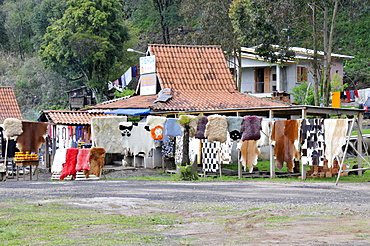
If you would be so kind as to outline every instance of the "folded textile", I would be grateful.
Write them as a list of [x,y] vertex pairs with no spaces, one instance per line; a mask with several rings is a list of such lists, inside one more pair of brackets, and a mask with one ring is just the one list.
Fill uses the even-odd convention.
[[79,149],[78,155],[77,156],[76,171],[86,170],[90,170],[90,163],[89,158],[90,160],[90,149]]
[[66,155],[67,149],[65,148],[60,148],[56,150],[53,160],[53,163],[51,168],[51,172],[54,173],[58,173],[62,172],[63,168],[63,165],[66,161]]
[[66,154],[66,161],[64,165],[63,164],[63,169],[60,176],[60,180],[62,180],[66,177],[70,175],[72,175],[75,179],[76,173],[77,155],[78,155],[79,149],[75,148],[68,148]]

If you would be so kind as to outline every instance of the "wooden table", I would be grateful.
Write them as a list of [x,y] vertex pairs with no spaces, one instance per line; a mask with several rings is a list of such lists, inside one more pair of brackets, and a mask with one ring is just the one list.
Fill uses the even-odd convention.
[[30,168],[30,180],[32,180],[32,166],[36,166],[35,170],[36,176],[36,180],[38,180],[38,169],[39,161],[37,160],[27,160],[25,161],[15,161],[16,166],[16,170],[17,182],[19,179],[19,167],[22,167],[23,171],[23,180],[25,180],[25,171],[24,167],[27,166],[31,167]]

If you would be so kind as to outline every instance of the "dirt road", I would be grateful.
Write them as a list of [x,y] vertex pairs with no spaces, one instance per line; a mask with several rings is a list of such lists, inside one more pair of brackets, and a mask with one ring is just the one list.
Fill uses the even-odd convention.
[[106,181],[99,181],[83,181],[51,182],[29,181],[7,182],[0,184],[0,201],[19,199],[29,202],[44,203],[54,201],[64,202],[80,208],[89,208],[119,214],[127,215],[150,214],[164,212],[182,216],[186,222],[158,232],[167,238],[165,245],[182,245],[173,239],[192,238],[185,244],[192,245],[345,245],[370,245],[370,183],[356,184],[349,184],[341,183],[337,186],[333,183],[274,182],[270,181],[181,182],[159,181],[128,180]]

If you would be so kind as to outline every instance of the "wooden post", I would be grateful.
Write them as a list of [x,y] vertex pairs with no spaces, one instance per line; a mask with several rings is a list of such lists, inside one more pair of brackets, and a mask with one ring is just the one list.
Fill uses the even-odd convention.
[[[274,152],[274,148],[272,144],[270,144],[270,179],[274,179],[276,177],[275,170]],[[274,116],[274,112],[271,110],[269,110],[269,115],[270,121]]]
[[[357,146],[358,152],[361,154],[358,154],[358,167],[359,169],[362,168],[362,159],[360,155],[362,155],[362,148],[363,144],[362,139],[362,130],[363,118],[363,114],[360,112],[358,115],[358,122],[357,120],[358,126],[358,131],[357,142]],[[362,176],[363,172],[362,170],[358,170],[358,176]]]
[[238,152],[238,178],[241,179],[242,177],[242,167],[240,159],[241,155],[241,153],[239,149]]
[[[302,164],[301,167],[302,165],[301,172],[301,176],[302,180],[306,180],[306,174],[307,170],[306,169],[306,164],[305,166],[302,162]],[[306,119],[307,115],[307,113],[305,109],[302,109],[302,120],[305,119]]]

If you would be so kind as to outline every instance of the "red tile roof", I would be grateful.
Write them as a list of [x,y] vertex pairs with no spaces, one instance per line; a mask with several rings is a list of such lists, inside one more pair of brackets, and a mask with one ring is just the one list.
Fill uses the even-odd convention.
[[101,113],[90,113],[86,111],[69,111],[49,110],[45,110],[39,118],[40,121],[40,119],[45,122],[45,121],[51,123],[51,124],[64,125],[90,125],[90,121],[92,117],[99,117],[108,116]]
[[151,108],[155,111],[202,111],[224,109],[234,109],[255,108],[279,106],[288,106],[282,103],[267,99],[259,98],[252,96],[243,94],[239,92],[219,91],[179,91],[174,93],[174,97],[165,103],[157,103]]
[[22,117],[20,109],[17,101],[12,87],[10,86],[0,86],[0,121],[2,122],[7,118],[16,118],[22,120]]
[[157,99],[157,95],[145,96],[135,96],[107,104],[96,105],[92,107],[86,108],[83,110],[100,109],[139,108],[152,108],[152,111],[182,111],[193,110],[193,111],[225,109],[270,107],[277,106],[287,106],[287,104],[266,99],[258,98],[238,92],[222,51],[221,46],[200,46],[178,45],[149,44],[148,49],[149,53],[156,56],[156,71],[161,89],[170,88],[172,92],[173,97],[166,102],[162,103],[153,103]]
[[81,110],[87,111],[85,110],[91,111],[89,110],[103,109],[107,109],[105,110],[112,109],[117,109],[122,108],[120,109],[129,108],[148,108],[152,106],[153,106],[154,101],[157,99],[157,95],[149,95],[147,96],[133,96],[125,99],[119,100],[116,101],[111,103],[105,104],[100,104],[89,107],[83,109]]
[[210,90],[215,91],[236,90],[236,87],[222,51],[221,46],[202,46],[174,45],[149,44],[148,49],[151,55],[156,55],[156,69],[160,84],[162,88],[170,88],[176,91],[190,90],[199,91],[199,90],[204,91]]

